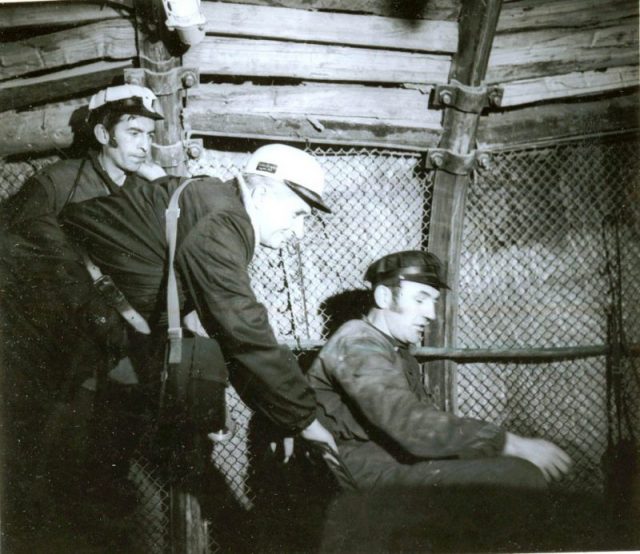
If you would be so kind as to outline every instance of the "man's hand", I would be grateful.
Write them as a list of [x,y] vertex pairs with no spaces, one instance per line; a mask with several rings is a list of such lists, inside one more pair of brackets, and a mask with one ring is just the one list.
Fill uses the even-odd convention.
[[139,176],[147,180],[152,181],[167,175],[164,169],[159,165],[153,162],[144,162],[138,169],[135,173]]
[[[320,442],[327,445],[334,453],[338,454],[338,449],[334,439],[330,432],[315,418],[312,423],[300,433],[303,438],[310,441]],[[331,459],[332,463],[339,464],[335,459]]]
[[543,439],[521,437],[512,433],[507,433],[506,438],[503,455],[519,457],[529,461],[537,466],[542,472],[547,481],[554,479],[558,480],[569,471],[572,461],[566,452],[552,443]]

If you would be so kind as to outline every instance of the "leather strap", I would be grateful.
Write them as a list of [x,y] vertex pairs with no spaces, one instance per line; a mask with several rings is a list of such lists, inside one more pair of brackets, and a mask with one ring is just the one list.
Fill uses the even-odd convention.
[[169,351],[168,364],[179,364],[182,359],[182,331],[178,290],[174,262],[177,239],[178,221],[180,215],[179,200],[182,192],[194,179],[186,179],[174,192],[171,197],[165,213],[166,236],[168,255],[167,298],[167,308]]
[[[128,324],[129,324],[137,331],[143,334],[150,334],[151,330],[147,322],[142,315],[133,308],[120,291],[116,289],[116,294],[109,294],[109,303],[115,308]],[[108,277],[103,274],[101,270],[89,257],[84,251],[82,255],[83,262],[93,281],[94,286],[100,291],[102,286]],[[115,289],[115,286],[109,281],[110,285]]]

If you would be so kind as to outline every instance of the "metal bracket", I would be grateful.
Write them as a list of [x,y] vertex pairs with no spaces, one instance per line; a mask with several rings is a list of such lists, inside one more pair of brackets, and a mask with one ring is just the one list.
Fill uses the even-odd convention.
[[187,139],[189,140],[180,141],[170,145],[166,145],[152,144],[152,157],[158,164],[165,168],[178,166],[184,161],[185,155],[192,159],[198,159],[204,151],[203,139]]
[[154,72],[144,68],[128,68],[124,70],[125,83],[149,87],[156,95],[166,95],[174,93],[182,89],[187,89],[199,85],[199,70],[195,68],[176,67],[165,72]]
[[446,149],[435,148],[428,150],[426,160],[426,169],[439,169],[457,175],[467,175],[477,168],[488,169],[491,164],[491,157],[488,152],[475,150],[466,155],[458,154]]
[[184,146],[188,157],[192,159],[199,159],[204,152],[204,148],[203,139],[196,139],[190,138],[184,141]]
[[184,143],[181,141],[168,145],[152,144],[152,157],[154,161],[164,168],[175,167],[179,166],[184,161]]
[[481,113],[484,108],[489,107],[500,107],[503,95],[503,88],[498,85],[483,86],[473,87],[464,85],[453,79],[449,84],[436,86],[434,91],[433,106],[439,106],[452,107],[460,111],[471,113]]

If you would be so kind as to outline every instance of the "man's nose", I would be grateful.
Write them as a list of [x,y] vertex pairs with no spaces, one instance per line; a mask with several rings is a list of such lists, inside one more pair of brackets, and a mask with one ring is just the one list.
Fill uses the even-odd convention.
[[427,319],[432,321],[436,319],[435,307],[435,303],[433,302],[426,302],[424,306],[423,314]]
[[140,141],[140,147],[146,154],[149,150],[151,145],[151,139],[152,138],[147,135],[143,135]]

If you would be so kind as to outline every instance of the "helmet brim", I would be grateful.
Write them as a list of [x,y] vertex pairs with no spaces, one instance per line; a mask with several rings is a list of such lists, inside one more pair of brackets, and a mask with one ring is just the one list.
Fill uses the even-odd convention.
[[310,205],[315,208],[326,213],[332,213],[331,209],[325,205],[320,196],[316,193],[302,186],[287,180],[284,180],[285,184],[294,192]]

